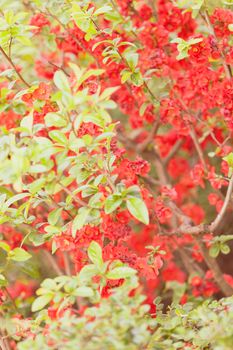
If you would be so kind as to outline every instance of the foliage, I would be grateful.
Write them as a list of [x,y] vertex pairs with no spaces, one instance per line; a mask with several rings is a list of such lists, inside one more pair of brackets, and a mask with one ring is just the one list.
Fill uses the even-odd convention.
[[233,347],[232,310],[233,279],[232,274],[232,228],[233,154],[232,144],[233,118],[233,38],[233,2],[218,0],[96,0],[92,1],[56,0],[0,0],[0,176],[0,350],[17,349],[112,349],[138,350],[181,349],[206,349],[227,350]]

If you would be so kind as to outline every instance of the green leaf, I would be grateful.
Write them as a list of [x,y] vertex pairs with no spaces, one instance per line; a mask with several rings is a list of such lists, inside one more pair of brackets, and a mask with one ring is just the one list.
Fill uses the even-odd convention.
[[0,242],[0,248],[7,252],[9,252],[11,248],[10,247],[7,243],[3,242]]
[[123,70],[125,71],[121,72],[121,82],[122,84],[129,80],[131,76],[132,72],[127,70]]
[[89,258],[92,262],[95,265],[99,268],[103,265],[102,250],[100,246],[97,242],[93,241],[92,241],[88,248],[88,256]]
[[28,252],[21,248],[16,248],[11,251],[10,251],[8,255],[10,259],[15,261],[22,262],[26,261],[31,258],[31,256]]
[[133,74],[132,72],[131,79],[132,83],[136,86],[141,86],[143,84],[143,80],[142,76],[140,72],[134,72]]
[[5,277],[3,276],[5,275],[0,274],[0,287],[5,287],[7,285],[7,281]]
[[29,193],[20,193],[10,198],[5,202],[4,207],[5,205],[8,209],[9,206],[17,201],[25,198],[31,196],[31,194]]
[[112,10],[112,7],[108,6],[109,5],[105,5],[101,7],[94,12],[94,15],[98,15],[103,14],[109,12],[113,11]]
[[136,218],[138,220],[146,225],[150,224],[149,223],[149,217],[148,210],[143,200],[139,198],[135,198],[135,197],[133,198],[127,198],[126,203],[128,209],[132,216]]
[[40,310],[44,308],[53,298],[53,294],[51,293],[52,294],[47,294],[40,296],[34,300],[33,304],[32,302],[32,306],[31,308],[32,312],[35,312]]
[[220,249],[222,253],[226,255],[230,253],[230,247],[226,244],[221,244]]
[[58,208],[49,213],[48,218],[48,220],[49,224],[55,226],[57,223],[61,215],[61,213],[63,209],[62,208]]
[[232,152],[227,155],[228,156],[223,157],[223,161],[224,159],[227,163],[229,167],[233,168],[233,152]]
[[60,70],[58,70],[54,75],[54,82],[57,88],[61,90],[61,91],[65,91],[69,92],[71,91],[70,87],[69,82],[65,74]]
[[93,297],[94,293],[92,289],[89,287],[82,286],[84,287],[79,287],[74,291],[73,295],[77,296],[78,297]]
[[89,208],[84,207],[79,209],[78,214],[74,219],[72,225],[72,236],[75,237],[76,235],[76,231],[81,229],[85,224],[88,217],[91,209]]
[[136,274],[136,270],[133,269],[127,266],[123,266],[121,267],[117,267],[108,272],[106,276],[109,279],[116,280],[114,279],[128,278]]
[[122,198],[118,195],[112,194],[114,195],[110,195],[105,201],[105,204],[104,209],[106,214],[109,214],[116,210],[121,204],[122,202]]
[[67,121],[58,114],[56,113],[51,113],[53,112],[49,113],[45,116],[45,123],[47,127],[53,127],[51,126],[59,127],[63,127],[67,125]]
[[26,116],[21,120],[20,127],[24,128],[30,132],[30,133],[32,132],[33,124],[33,114],[31,113],[27,116]]
[[138,59],[139,57],[138,53],[132,52],[127,52],[124,56],[127,61],[127,62],[133,72],[136,67],[138,63]]
[[214,258],[215,258],[219,255],[220,251],[220,247],[219,244],[214,244],[210,247],[209,251],[209,255]]
[[68,141],[66,137],[65,134],[58,130],[54,130],[49,132],[49,136],[51,139],[59,144],[61,144],[65,145],[69,142]]
[[84,266],[81,270],[79,274],[79,278],[80,282],[84,282],[88,281],[92,279],[92,277],[97,276],[99,272],[99,270],[94,264],[91,264]]

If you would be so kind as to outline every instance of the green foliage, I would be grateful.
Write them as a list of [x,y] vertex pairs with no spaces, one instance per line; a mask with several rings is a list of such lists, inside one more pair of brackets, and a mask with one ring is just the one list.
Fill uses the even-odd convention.
[[[143,349],[154,350],[161,350],[165,349],[174,350],[194,349],[199,350],[209,349],[214,350],[231,350],[233,346],[233,297],[227,298],[217,301],[208,301],[198,304],[189,303],[184,306],[173,304],[165,314],[159,300],[155,301],[157,308],[157,318],[150,318],[147,314],[149,306],[144,303],[145,298],[137,292],[129,298],[129,292],[138,284],[126,284],[115,289],[108,299],[102,299],[98,305],[93,304],[86,309],[83,315],[77,318],[67,310],[56,320],[50,320],[45,313],[41,312],[36,321],[30,321],[34,325],[35,339],[27,339],[20,342],[18,346],[19,350],[40,349],[49,349],[48,343],[51,339],[64,350],[74,350],[85,345],[85,349],[108,350],[139,350]],[[46,280],[44,287],[56,289],[58,285]],[[43,332],[43,324],[50,329],[48,338]],[[67,290],[74,294],[73,286],[68,284]],[[41,303],[45,303],[48,297],[41,299]],[[61,277],[60,283],[64,285]],[[87,317],[90,321],[86,322]]]
[[180,38],[176,38],[171,41],[173,43],[178,43],[177,48],[179,52],[179,55],[176,57],[178,61],[179,60],[189,57],[189,56],[188,52],[191,46],[196,44],[202,41],[204,39],[200,38],[195,38],[187,40],[189,41],[184,41],[186,40]]

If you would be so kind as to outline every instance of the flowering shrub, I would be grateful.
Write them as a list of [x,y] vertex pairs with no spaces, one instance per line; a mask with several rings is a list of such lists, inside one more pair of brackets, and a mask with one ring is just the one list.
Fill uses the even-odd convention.
[[47,0],[0,0],[0,205],[0,346],[2,350],[53,349],[73,350],[82,348],[93,350],[205,349],[228,350],[233,349],[233,301],[232,251],[233,129],[233,5],[232,1],[212,0]]

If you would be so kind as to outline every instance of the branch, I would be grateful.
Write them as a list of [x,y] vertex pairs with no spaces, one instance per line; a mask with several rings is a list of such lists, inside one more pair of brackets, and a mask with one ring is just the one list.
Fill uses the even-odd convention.
[[165,166],[167,165],[173,156],[177,153],[179,149],[182,145],[184,141],[185,140],[179,139],[181,140],[178,140],[168,154],[164,159],[163,162]]
[[223,205],[219,213],[216,218],[212,223],[210,226],[210,231],[215,231],[218,227],[221,222],[228,207],[229,203],[230,202],[233,189],[233,175],[230,180],[226,195]]
[[15,71],[21,81],[29,88],[30,88],[30,86],[26,81],[21,74],[17,69],[17,68],[10,57],[8,56],[1,46],[0,47],[0,51],[6,59],[8,62],[12,67]]
[[160,117],[153,125],[153,126],[150,132],[147,137],[137,148],[138,152],[140,153],[144,151],[147,147],[153,140],[160,126]]
[[57,263],[53,257],[48,251],[44,250],[43,251],[44,256],[45,254],[46,261],[48,261],[53,269],[55,271],[58,276],[60,276],[64,275]]
[[205,161],[203,152],[200,146],[200,144],[197,137],[195,130],[193,126],[190,126],[190,134],[192,139],[198,155],[201,162],[205,170],[207,171],[207,166]]

